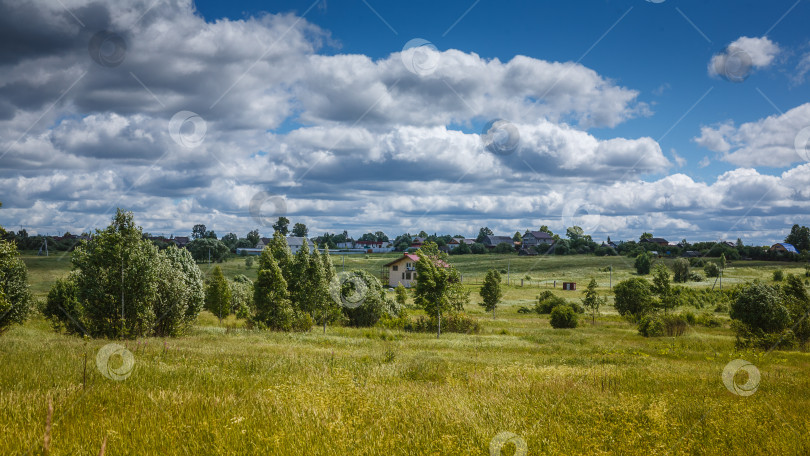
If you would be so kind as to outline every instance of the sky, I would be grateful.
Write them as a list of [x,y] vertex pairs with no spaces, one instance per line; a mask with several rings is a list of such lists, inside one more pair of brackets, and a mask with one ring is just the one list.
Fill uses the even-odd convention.
[[673,240],[741,240],[750,245],[782,241],[794,223],[810,224],[810,36],[810,1],[509,1],[387,2],[379,0],[249,1],[132,0],[127,2],[83,0],[0,0],[0,226],[43,234],[80,233],[107,226],[117,206],[135,212],[136,221],[152,234],[184,236],[199,222],[221,235],[231,232],[243,236],[255,227],[268,236],[279,215],[307,225],[311,235],[347,230],[352,236],[381,230],[393,237],[405,231],[474,236],[483,225],[504,236],[546,225],[559,234],[575,224],[598,240],[635,239],[644,231]]

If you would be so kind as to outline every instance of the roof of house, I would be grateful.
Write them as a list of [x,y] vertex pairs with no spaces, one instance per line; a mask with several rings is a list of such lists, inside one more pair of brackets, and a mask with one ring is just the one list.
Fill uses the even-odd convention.
[[791,253],[795,253],[797,254],[799,253],[797,249],[792,244],[788,243],[777,243],[772,246],[773,249],[777,246],[781,246],[782,247],[787,251]]
[[553,237],[549,234],[543,231],[529,231],[530,232],[527,234],[531,234],[534,238],[539,239],[553,239]]
[[512,238],[508,236],[486,236],[484,240],[484,244],[495,245],[499,244],[504,243],[512,244],[514,242]]
[[292,246],[294,245],[299,246],[303,245],[307,238],[303,237],[301,237],[291,236],[287,238],[287,241],[288,245]]
[[661,244],[668,244],[668,242],[666,239],[662,238],[657,238],[653,237],[655,238],[650,238],[642,240],[642,242],[649,242]]
[[[415,254],[406,253],[401,257],[396,259],[384,265],[386,267],[393,265],[405,259],[409,259],[415,263],[419,261],[419,256]],[[439,266],[446,267],[450,267],[447,263],[440,259],[435,261]]]

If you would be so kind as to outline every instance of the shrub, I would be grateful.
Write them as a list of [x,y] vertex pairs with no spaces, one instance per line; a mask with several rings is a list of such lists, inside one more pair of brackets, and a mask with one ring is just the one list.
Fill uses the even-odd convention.
[[758,328],[752,328],[742,322],[737,320],[733,320],[731,325],[736,335],[735,346],[739,349],[752,348],[756,348],[764,350],[783,349],[790,349],[796,346],[796,339],[794,333],[789,329],[783,331],[772,333],[765,332]]
[[663,336],[676,337],[683,335],[687,327],[687,321],[682,315],[648,315],[643,317],[639,322],[638,330],[639,334],[645,337],[659,337]]
[[645,252],[640,254],[636,257],[634,265],[639,275],[646,275],[650,273],[652,261],[651,254]]
[[[352,270],[343,279],[341,292],[341,298],[354,296],[355,293],[361,293],[362,303],[353,309],[347,306],[342,306],[343,313],[346,317],[349,326],[358,327],[369,327],[375,325],[380,319],[385,311],[392,308],[393,302],[389,302],[386,298],[385,293],[379,280],[366,271],[358,270]],[[361,287],[355,291],[355,286]]]
[[683,258],[675,259],[673,266],[674,275],[673,280],[678,283],[684,283],[688,281],[690,276],[690,266],[689,261]]
[[[479,333],[481,329],[480,323],[474,318],[462,313],[447,313],[442,315],[441,326],[442,332],[466,333],[468,334],[475,333]],[[407,322],[404,326],[403,330],[414,332],[437,332],[437,319],[424,316],[419,316]]]
[[711,314],[705,313],[701,313],[697,318],[697,324],[707,327],[720,327],[722,324],[721,320],[715,316]]
[[690,311],[686,311],[681,314],[684,319],[688,324],[692,325],[696,324],[696,319],[695,314]]
[[705,280],[703,276],[697,273],[691,272],[688,277],[689,281],[697,282],[701,282]]
[[470,250],[472,254],[484,254],[487,252],[487,248],[481,243],[480,243],[475,242],[470,248]]
[[58,282],[43,311],[55,327],[62,327],[73,333],[108,338],[150,336],[177,336],[194,321],[204,301],[202,274],[188,251],[171,246],[160,251],[142,235],[142,230],[135,225],[132,214],[119,209],[110,225],[105,230],[98,230],[90,242],[81,242],[74,251],[72,259],[74,270],[67,278]]
[[27,269],[25,263],[20,259],[16,244],[5,241],[0,241],[0,334],[8,329],[10,325],[23,323],[28,317],[32,309],[33,301],[27,282]]
[[778,282],[782,282],[784,279],[784,274],[783,270],[779,269],[778,269],[773,272],[773,281]]
[[517,313],[522,314],[526,314],[534,312],[534,310],[525,306],[520,306],[517,311]]
[[718,277],[720,274],[720,268],[717,264],[713,262],[710,262],[704,266],[704,271],[707,277]]
[[620,282],[614,287],[615,301],[614,306],[620,315],[628,317],[639,318],[651,310],[653,303],[652,295],[650,289],[649,283],[645,280],[641,278],[631,278]]
[[507,243],[500,243],[492,250],[496,253],[504,254],[509,253],[514,253],[515,251],[514,246]]
[[706,263],[704,259],[702,258],[689,258],[689,265],[692,267],[703,267]]
[[746,285],[741,289],[736,300],[731,304],[730,314],[731,318],[742,322],[753,330],[757,329],[767,333],[773,333],[780,332],[786,328],[790,321],[790,315],[788,309],[784,306],[781,294],[777,288],[757,282]]
[[537,298],[537,302],[535,306],[535,311],[539,314],[550,314],[554,307],[561,305],[566,305],[567,301],[564,299],[555,295],[550,291],[546,290]]
[[550,323],[552,327],[556,329],[563,328],[573,328],[577,327],[578,319],[576,313],[572,307],[568,305],[556,306],[551,312]]

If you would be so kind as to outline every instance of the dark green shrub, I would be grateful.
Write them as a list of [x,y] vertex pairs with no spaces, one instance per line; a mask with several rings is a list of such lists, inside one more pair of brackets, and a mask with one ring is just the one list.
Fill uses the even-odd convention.
[[718,277],[720,274],[720,270],[719,266],[715,263],[714,262],[710,262],[704,266],[704,271],[706,275],[706,276],[711,278]]
[[715,316],[707,313],[702,313],[697,318],[697,324],[707,327],[720,327],[722,324],[721,320]]
[[681,314],[682,316],[688,324],[693,325],[696,323],[696,319],[695,314],[690,311],[686,311]]
[[689,258],[689,263],[691,267],[703,267],[706,263],[704,259],[702,258]]
[[639,275],[645,275],[649,274],[651,269],[652,259],[651,254],[645,252],[640,254],[636,257],[634,265]]
[[643,317],[639,322],[638,330],[640,335],[647,337],[659,337],[663,336],[676,337],[683,335],[687,327],[687,321],[682,315],[648,315]]
[[566,305],[555,306],[551,312],[550,323],[552,327],[556,329],[565,328],[573,328],[577,327],[578,319],[577,315],[572,306]]
[[534,310],[528,307],[524,306],[520,306],[517,311],[520,314],[526,314],[534,312]]
[[550,314],[555,306],[564,305],[568,304],[565,299],[555,295],[550,291],[546,290],[537,298],[537,302],[535,306],[535,311],[539,314]]
[[701,275],[697,273],[691,272],[688,277],[689,281],[696,282],[701,282],[705,280],[705,278]]
[[759,329],[768,333],[777,333],[783,331],[790,322],[790,313],[783,303],[783,298],[779,289],[759,282],[754,282],[741,288],[736,300],[731,305],[730,314],[731,318],[739,321],[753,329]]
[[631,278],[620,282],[614,287],[615,300],[614,307],[620,315],[637,319],[649,312],[652,308],[653,304],[653,300],[649,284],[645,279],[639,278]]
[[783,270],[779,269],[778,269],[773,272],[773,281],[778,282],[782,282],[784,279],[784,274]]
[[[448,313],[442,315],[441,324],[441,328],[442,332],[464,333],[468,334],[480,332],[481,326],[477,319],[462,313]],[[437,330],[437,319],[424,316],[420,316],[407,322],[404,326],[404,330],[412,332],[426,332],[435,333]]]

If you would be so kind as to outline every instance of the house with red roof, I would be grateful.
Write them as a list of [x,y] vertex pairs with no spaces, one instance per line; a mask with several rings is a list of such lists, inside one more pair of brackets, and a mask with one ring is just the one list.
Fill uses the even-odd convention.
[[[388,287],[395,287],[401,283],[404,287],[409,288],[416,284],[417,275],[416,268],[416,264],[419,260],[418,254],[405,253],[402,257],[398,258],[382,266],[388,270]],[[450,266],[442,260],[436,260],[436,264],[445,268]]]

